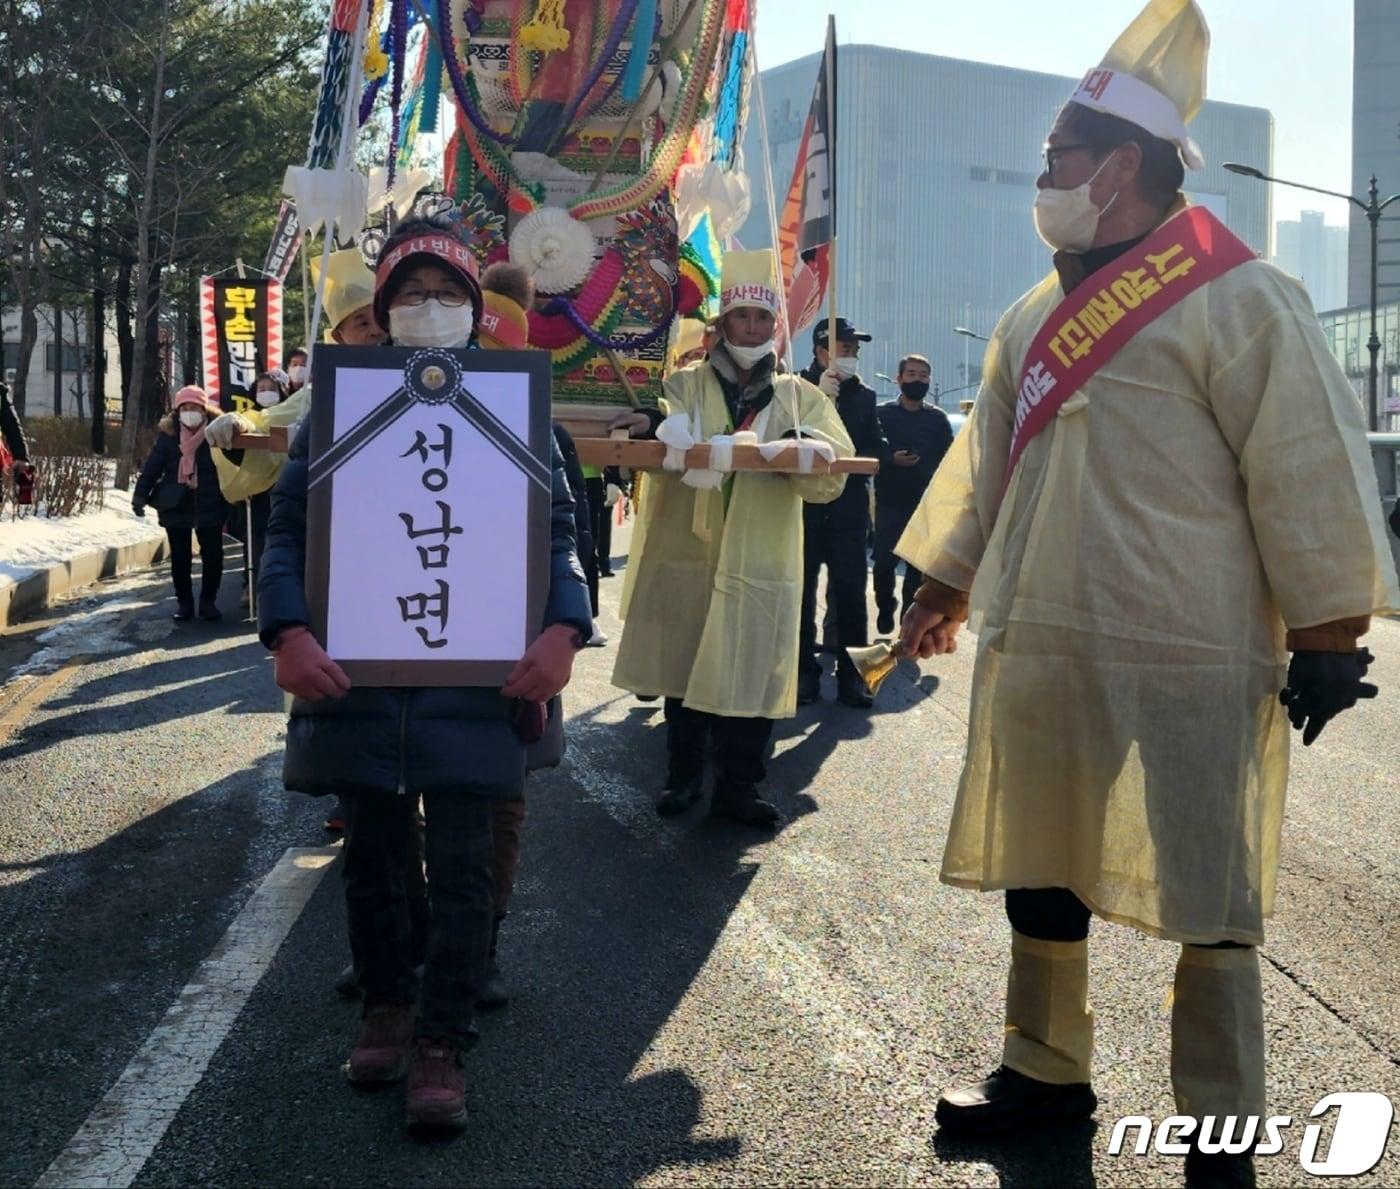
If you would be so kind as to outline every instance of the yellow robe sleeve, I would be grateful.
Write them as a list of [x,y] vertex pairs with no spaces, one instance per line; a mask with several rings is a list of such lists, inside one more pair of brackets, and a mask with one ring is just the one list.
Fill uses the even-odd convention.
[[1272,592],[1288,629],[1297,629],[1400,608],[1395,569],[1385,532],[1362,407],[1327,345],[1302,285],[1267,265],[1243,266],[1212,286],[1209,398],[1220,429],[1239,460],[1252,525]]
[[1010,358],[1005,346],[1006,329],[1015,315],[1015,309],[1005,317],[990,340],[984,360],[983,381],[970,416],[940,464],[935,476],[896,546],[895,552],[927,577],[960,591],[970,591],[996,520],[1009,455],[1015,406],[1015,378],[1012,373],[1019,362]]
[[[774,401],[791,402],[795,386],[800,428],[803,436],[823,440],[832,445],[837,458],[854,458],[854,446],[834,404],[822,391],[801,377],[791,376],[785,382],[775,382]],[[805,476],[793,475],[791,481],[799,496],[806,502],[817,504],[830,503],[840,496],[846,484],[846,475],[821,474]]]
[[[267,451],[244,451],[241,463],[234,463],[222,450],[214,449],[211,453],[219,479],[222,494],[228,502],[238,503],[269,490],[276,482],[287,459],[286,454]],[[269,409],[249,409],[241,413],[253,426],[253,433],[264,434],[271,428],[291,428],[303,419],[310,408],[310,388],[304,387],[283,402]]]

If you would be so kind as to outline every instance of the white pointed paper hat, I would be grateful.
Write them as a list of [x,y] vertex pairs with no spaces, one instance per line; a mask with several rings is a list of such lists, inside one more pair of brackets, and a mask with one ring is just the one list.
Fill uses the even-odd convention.
[[1071,97],[1071,101],[1124,119],[1177,146],[1186,167],[1195,170],[1204,168],[1205,158],[1185,128],[1198,112],[1205,97],[1210,34],[1196,0],[1151,0],[1109,50],[1099,67],[1089,72]]
[[724,255],[721,273],[720,296],[720,316],[735,308],[750,307],[765,309],[777,316],[779,312],[779,295],[774,253],[770,248],[750,251],[730,251]]

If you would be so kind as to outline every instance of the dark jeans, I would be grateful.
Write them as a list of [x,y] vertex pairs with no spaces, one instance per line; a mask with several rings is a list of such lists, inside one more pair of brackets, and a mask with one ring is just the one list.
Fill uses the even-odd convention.
[[[1064,942],[1082,941],[1088,937],[1091,911],[1071,890],[1060,888],[1039,889],[1009,889],[1005,895],[1006,914],[1013,928],[1021,935],[1041,940]],[[1232,941],[1225,941],[1213,945],[1201,947],[1214,949],[1249,948]]]
[[202,568],[200,602],[214,602],[217,597],[223,570],[223,538],[222,525],[196,528],[166,528],[170,551],[172,581],[178,601],[193,603],[192,569],[193,555],[192,537],[197,537]]
[[877,608],[881,615],[902,615],[912,603],[914,594],[922,583],[925,576],[906,562],[900,599],[896,601],[896,574],[900,561],[893,551],[915,510],[915,506],[884,505],[877,502],[873,575],[874,592]]
[[713,742],[716,777],[722,783],[756,785],[766,777],[765,759],[774,724],[769,718],[740,718],[714,715],[685,707],[680,699],[666,698],[664,705],[668,750],[673,770],[689,775],[703,771],[707,744]]
[[[475,1001],[487,967],[493,918],[492,819],[496,802],[467,792],[424,794],[426,862],[429,912],[426,956],[417,1027],[418,1035],[446,1039],[465,1048],[472,1040]],[[365,792],[345,796],[347,815],[343,874],[351,950],[366,1002],[410,1003],[420,998],[413,945],[408,866],[417,797]]]
[[604,506],[606,495],[606,481],[600,477],[585,480],[598,572],[603,575],[611,574],[611,543],[612,509]]
[[804,672],[816,672],[821,668],[817,657],[816,590],[820,569],[826,565],[828,574],[827,605],[835,611],[838,648],[838,673],[855,674],[854,666],[845,652],[845,648],[865,646],[868,642],[867,573],[867,529],[862,526],[809,533],[804,541],[804,581],[801,612],[800,665]]

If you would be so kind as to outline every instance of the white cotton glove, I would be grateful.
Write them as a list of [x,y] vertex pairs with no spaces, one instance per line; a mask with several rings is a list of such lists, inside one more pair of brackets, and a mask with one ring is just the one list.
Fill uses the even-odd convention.
[[211,446],[221,449],[231,449],[233,444],[233,439],[236,435],[255,433],[256,426],[247,418],[237,413],[226,413],[210,421],[205,428],[205,439]]
[[829,369],[821,375],[818,385],[822,392],[834,400],[838,397],[842,381],[840,374],[833,370]]
[[617,485],[609,482],[605,487],[604,507],[611,509],[616,506],[622,497],[622,489]]

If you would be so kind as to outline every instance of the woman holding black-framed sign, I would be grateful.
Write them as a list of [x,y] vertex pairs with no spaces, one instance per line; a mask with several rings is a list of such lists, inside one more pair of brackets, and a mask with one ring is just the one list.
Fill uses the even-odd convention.
[[[329,410],[340,408],[333,380],[300,433],[275,492],[260,589],[260,638],[275,652],[277,684],[294,695],[284,777],[287,788],[316,795],[344,793],[348,810],[344,876],[352,951],[366,1003],[360,1033],[345,1070],[353,1085],[386,1085],[407,1076],[409,1126],[461,1128],[466,1123],[463,1057],[472,1039],[475,1002],[487,973],[493,925],[492,831],[495,806],[523,797],[527,744],[538,729],[542,706],[569,682],[574,653],[593,631],[575,545],[573,503],[558,449],[551,440],[549,466],[496,426],[497,440],[538,484],[549,556],[541,559],[542,629],[517,664],[503,666],[504,685],[388,682],[381,677],[409,668],[389,662],[357,662],[371,678],[354,684],[313,634],[312,584],[329,605],[335,586],[324,587],[333,563],[317,553],[322,568],[312,574],[307,555],[331,546],[308,537],[308,517],[327,505],[331,488],[320,481],[343,464],[346,497],[355,496],[354,476],[375,473],[378,496],[383,474],[357,470],[346,441],[361,431],[358,425],[310,462],[311,439]],[[433,409],[432,420],[480,414],[479,402],[459,388],[460,350],[472,345],[484,302],[472,249],[449,229],[410,222],[385,243],[377,274],[374,314],[396,345],[428,349],[410,358],[400,392],[383,403],[407,402],[387,425],[420,399]],[[419,797],[423,802],[430,915],[421,993],[411,945],[405,865]],[[435,573],[447,573],[448,523],[442,544],[415,546]],[[429,492],[442,492],[450,464],[444,452],[423,475]],[[459,449],[483,422],[457,422]],[[424,648],[446,647],[425,628]],[[363,448],[378,432],[370,427],[357,441]],[[459,469],[456,480],[466,490],[472,475]],[[499,609],[473,605],[474,617]],[[352,601],[364,602],[358,576]],[[423,536],[404,513],[411,537]],[[418,367],[425,354],[441,361]]]

